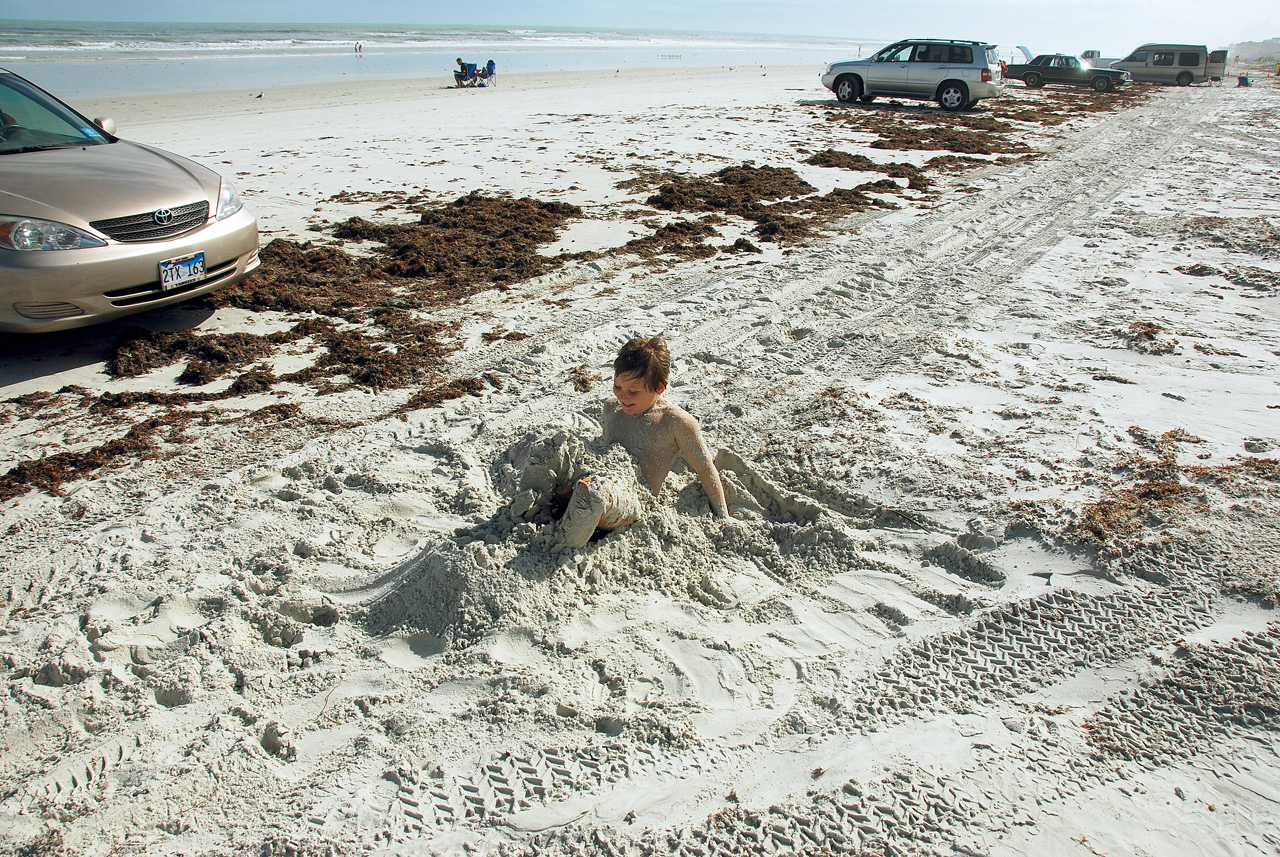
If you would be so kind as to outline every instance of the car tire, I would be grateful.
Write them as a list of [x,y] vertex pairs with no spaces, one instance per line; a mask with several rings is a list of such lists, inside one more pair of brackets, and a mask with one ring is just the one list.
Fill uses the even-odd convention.
[[1092,84],[1093,89],[1100,93],[1104,93],[1110,91],[1113,85],[1110,78],[1103,76],[1098,76],[1093,79]]
[[876,100],[877,96],[873,95],[864,94],[859,97],[859,101],[865,104],[870,104]]
[[1192,82],[1192,75],[1188,72],[1181,72],[1176,79],[1177,86],[1189,86]]
[[1039,74],[1033,73],[1028,73],[1024,79],[1024,83],[1027,88],[1039,88],[1044,84]]
[[862,87],[860,82],[857,77],[845,75],[836,80],[833,90],[838,100],[844,103],[851,103],[859,99],[862,94]]
[[936,95],[937,102],[942,109],[951,112],[962,110],[969,103],[969,94],[966,86],[962,83],[955,81],[949,81],[943,83],[938,89]]

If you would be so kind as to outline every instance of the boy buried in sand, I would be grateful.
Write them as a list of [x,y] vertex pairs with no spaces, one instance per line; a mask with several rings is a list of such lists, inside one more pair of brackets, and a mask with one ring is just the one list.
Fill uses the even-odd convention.
[[[723,519],[729,517],[722,482],[696,420],[685,410],[666,401],[662,395],[669,379],[670,355],[664,337],[634,337],[623,346],[614,362],[613,397],[604,403],[603,443],[619,443],[636,460],[643,485],[657,495],[678,454],[699,477],[714,514]],[[587,476],[577,481],[558,529],[557,542],[564,547],[582,547],[588,542],[597,528],[611,530],[632,522],[639,516],[641,505],[626,485]]]

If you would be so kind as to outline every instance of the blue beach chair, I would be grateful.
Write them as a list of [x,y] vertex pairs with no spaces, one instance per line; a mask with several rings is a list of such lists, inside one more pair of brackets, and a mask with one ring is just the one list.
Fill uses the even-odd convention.
[[477,78],[477,65],[473,63],[463,63],[458,70],[453,73],[457,87],[468,86],[475,86]]

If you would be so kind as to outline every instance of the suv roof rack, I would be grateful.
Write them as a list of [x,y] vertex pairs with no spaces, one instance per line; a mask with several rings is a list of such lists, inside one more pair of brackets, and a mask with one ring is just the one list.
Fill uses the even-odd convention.
[[957,44],[982,45],[986,45],[990,43],[974,40],[965,40],[947,39],[927,37],[915,37],[897,40],[900,42],[913,41],[922,41]]

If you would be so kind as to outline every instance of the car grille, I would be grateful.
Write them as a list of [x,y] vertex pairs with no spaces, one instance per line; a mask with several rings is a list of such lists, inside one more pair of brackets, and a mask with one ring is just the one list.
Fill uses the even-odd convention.
[[123,242],[137,242],[157,240],[183,234],[204,225],[208,217],[209,205],[207,200],[167,210],[170,218],[165,224],[158,221],[157,214],[166,210],[152,211],[130,216],[90,222],[90,226],[112,239]]

